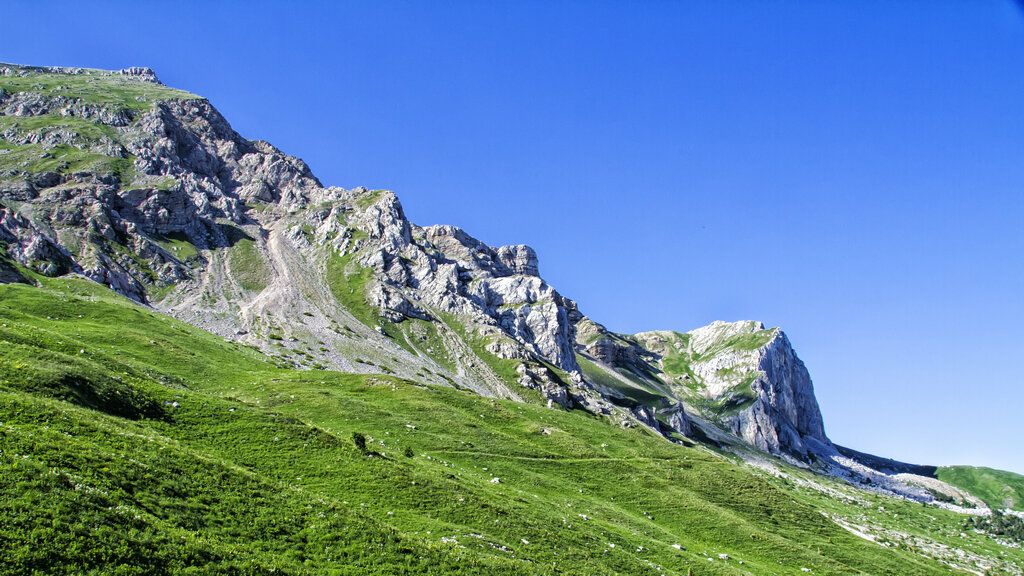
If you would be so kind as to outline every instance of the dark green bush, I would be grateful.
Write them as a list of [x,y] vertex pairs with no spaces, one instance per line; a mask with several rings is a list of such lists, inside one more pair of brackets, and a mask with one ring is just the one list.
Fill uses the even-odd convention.
[[366,439],[365,435],[359,432],[353,432],[352,436],[353,442],[355,446],[358,450],[362,452],[366,452]]

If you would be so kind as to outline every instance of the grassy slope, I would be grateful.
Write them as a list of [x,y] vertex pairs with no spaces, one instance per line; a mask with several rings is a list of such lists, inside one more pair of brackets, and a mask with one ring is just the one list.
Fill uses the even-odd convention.
[[626,381],[616,377],[594,362],[578,353],[576,359],[581,369],[588,380],[606,388],[613,390],[623,395],[627,398],[639,404],[659,408],[664,406],[665,394],[653,388],[653,384],[639,380],[634,373],[622,374]]
[[[30,117],[0,117],[0,131],[43,134],[59,130],[76,134],[73,145],[60,145],[48,150],[40,144],[16,145],[6,141],[0,141],[0,149],[5,151],[0,157],[0,167],[25,173],[54,172],[69,174],[80,171],[116,176],[123,185],[130,183],[135,176],[132,157],[121,158],[88,151],[91,147],[106,141],[119,141],[121,136],[117,129],[80,118],[64,118],[56,108],[48,114]],[[59,97],[106,109],[112,112],[148,109],[161,99],[198,99],[196,95],[164,86],[98,70],[83,70],[80,75],[53,73],[39,69],[26,69],[26,76],[0,76],[0,89],[10,94],[25,92],[42,94],[47,98]],[[0,63],[0,67],[12,66]]]
[[990,575],[1020,574],[1024,565],[1024,555],[1020,543],[975,530],[970,517],[950,511],[913,502],[883,496],[875,493],[853,490],[848,484],[787,467],[783,467],[791,476],[787,478],[765,476],[767,481],[793,495],[795,499],[815,507],[831,517],[848,524],[873,538],[886,547],[912,551]]
[[1020,511],[1024,511],[1024,476],[1010,472],[981,467],[962,466],[940,467],[936,473],[939,479],[963,489],[980,498],[992,508],[1009,508]]
[[[0,88],[12,93],[23,92],[38,92],[53,95],[60,95],[70,99],[78,99],[89,104],[107,105],[112,104],[119,107],[140,109],[149,108],[154,101],[162,99],[197,99],[196,95],[159,84],[144,82],[128,77],[100,70],[83,69],[81,74],[76,75],[50,72],[42,69],[26,68],[26,76],[0,76]],[[14,65],[0,63],[0,67],[10,66]]]
[[379,329],[397,343],[405,348],[409,347],[400,331],[395,324],[381,317],[378,310],[367,301],[366,292],[367,284],[372,277],[373,269],[359,266],[352,253],[340,256],[332,252],[328,257],[326,268],[328,285],[338,302],[360,322],[369,327]]
[[[635,430],[621,430],[584,414],[500,401],[386,377],[278,370],[251,351],[135,305],[89,282],[49,279],[46,289],[8,285],[0,290],[0,418],[0,536],[6,556],[1,573],[79,573],[101,567],[109,573],[233,573],[421,573],[555,573],[800,574],[803,566],[820,573],[937,574],[947,570],[900,551],[886,550],[852,536],[782,490],[702,450],[673,445]],[[350,440],[353,431],[367,435],[373,456],[360,453]]]
[[259,292],[266,288],[271,275],[271,271],[260,253],[255,241],[248,238],[241,238],[232,248],[230,252],[229,263],[231,275],[244,289],[253,292]]

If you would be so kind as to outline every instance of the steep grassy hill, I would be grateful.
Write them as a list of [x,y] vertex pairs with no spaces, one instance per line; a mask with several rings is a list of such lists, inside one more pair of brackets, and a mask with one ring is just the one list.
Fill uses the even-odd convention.
[[1010,472],[981,467],[962,466],[940,467],[937,472],[937,477],[946,482],[963,489],[980,498],[992,508],[1008,508],[1019,511],[1024,511],[1024,476]]
[[641,429],[624,430],[584,413],[497,400],[391,377],[280,369],[255,352],[146,309],[86,280],[40,278],[41,286],[0,285],[0,518],[4,574],[61,573],[329,573],[801,574],[804,567],[819,574],[942,574],[951,569],[902,548],[887,548],[855,536],[825,516],[812,499],[799,497],[782,481],[758,474],[699,447],[672,444]]

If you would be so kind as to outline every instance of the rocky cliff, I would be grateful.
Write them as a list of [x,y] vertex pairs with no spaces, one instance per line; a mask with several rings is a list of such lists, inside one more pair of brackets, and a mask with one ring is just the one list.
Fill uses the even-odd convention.
[[396,196],[389,191],[324,187],[303,162],[264,142],[245,139],[203,98],[163,86],[148,68],[113,71],[0,66],[0,281],[31,280],[32,275],[82,274],[129,297],[228,338],[258,346],[287,366],[390,374],[469,389],[485,395],[581,408],[668,434],[693,434],[691,415],[760,449],[803,457],[817,446],[828,446],[808,373],[781,331],[752,323],[716,324],[687,333],[651,332],[631,336],[612,334],[542,279],[536,252],[525,245],[491,247],[454,226],[418,227],[407,219]]
[[806,462],[816,454],[833,452],[826,435],[808,371],[781,329],[767,329],[760,323],[749,321],[731,323],[719,322],[685,333],[658,331],[627,335],[614,334],[587,319],[577,329],[581,339],[577,343],[587,376],[603,384],[602,391],[611,397],[621,396],[633,399],[667,415],[679,405],[704,427],[716,427],[731,433],[747,444],[767,452],[788,454]]
[[750,444],[767,451],[806,454],[809,450],[806,441],[811,440],[827,445],[821,417],[809,375],[803,363],[796,355],[786,335],[779,329],[767,330],[761,323],[747,322],[728,323],[716,322],[708,326],[689,332],[689,345],[685,353],[689,356],[693,382],[689,389],[697,391],[718,418],[730,429]]

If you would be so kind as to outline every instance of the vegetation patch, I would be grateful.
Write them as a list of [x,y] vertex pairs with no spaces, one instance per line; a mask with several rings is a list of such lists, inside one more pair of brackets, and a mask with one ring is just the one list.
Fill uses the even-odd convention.
[[112,105],[116,108],[127,109],[146,109],[152,107],[157,100],[168,99],[199,99],[200,97],[187,92],[148,82],[144,82],[109,72],[97,70],[84,70],[79,75],[48,72],[41,69],[28,69],[26,76],[0,76],[0,88],[12,93],[23,92],[35,92],[50,96],[63,96],[70,99],[78,99],[88,104]]
[[768,344],[777,334],[778,329],[767,329],[765,330],[758,330],[751,333],[741,333],[733,335],[716,342],[701,353],[693,355],[692,361],[698,361],[704,358],[710,357],[726,350],[743,351],[750,351],[757,350]]
[[356,205],[360,211],[364,211],[377,202],[381,197],[384,191],[382,190],[371,190],[356,200]]
[[82,150],[70,145],[59,145],[47,150],[40,144],[26,144],[12,147],[0,157],[0,166],[17,172],[32,173],[52,172],[64,174],[79,172],[90,172],[102,175],[113,175],[122,183],[130,182],[134,175],[133,163],[135,158],[117,158]]
[[485,363],[488,367],[504,381],[511,386],[518,387],[517,381],[519,376],[517,368],[523,362],[519,360],[499,358],[486,349],[487,344],[490,344],[493,338],[488,339],[470,332],[457,316],[449,314],[437,313],[447,326],[453,330],[471,349],[475,356]]
[[232,276],[246,291],[258,292],[263,290],[267,287],[271,272],[255,241],[247,237],[237,240],[230,250],[229,257],[229,265]]
[[1024,543],[1024,520],[1019,517],[994,510],[992,515],[987,517],[975,516],[964,522],[964,527],[982,531],[993,536],[1002,537],[1017,543]]
[[185,233],[172,233],[156,238],[156,243],[176,257],[179,261],[184,262],[191,261],[197,258],[199,254],[198,250]]
[[[662,370],[671,377],[686,375],[690,376],[690,382],[696,382],[696,377],[692,370],[691,365],[695,360],[688,351],[691,335],[683,333],[673,333],[674,340],[661,346],[660,352],[662,356],[660,363]],[[680,349],[675,348],[678,342]]]
[[[576,357],[577,363],[589,381],[619,394],[639,405],[658,408],[665,406],[668,401],[665,394],[659,391],[652,391],[646,383],[641,384],[640,378],[633,374],[632,378],[623,375],[631,384],[617,378],[596,363],[578,353]],[[622,373],[618,369],[616,373]]]
[[456,372],[456,366],[438,331],[438,327],[435,322],[428,321],[416,318],[411,318],[403,322],[401,326],[404,337],[410,341],[413,347],[421,353],[429,357],[445,369],[451,372]]
[[[76,138],[88,143],[99,142],[105,139],[117,140],[119,134],[115,128],[80,118],[72,117],[65,117],[55,113],[32,116],[0,116],[0,130],[6,131],[11,129],[24,133],[31,133],[35,132],[44,133],[56,130],[66,130],[75,134]],[[3,77],[0,77],[0,87],[4,84]]]
[[964,490],[981,499],[990,507],[994,509],[1008,508],[1019,511],[1024,511],[1024,476],[1010,472],[981,467],[964,466],[940,467],[935,475],[941,480]]
[[327,280],[332,293],[343,308],[355,317],[358,321],[371,328],[379,329],[396,343],[411,353],[415,352],[406,340],[400,327],[380,316],[378,308],[370,304],[366,296],[368,283],[373,279],[373,269],[358,265],[353,254],[339,255],[333,252],[327,259],[326,274]]

